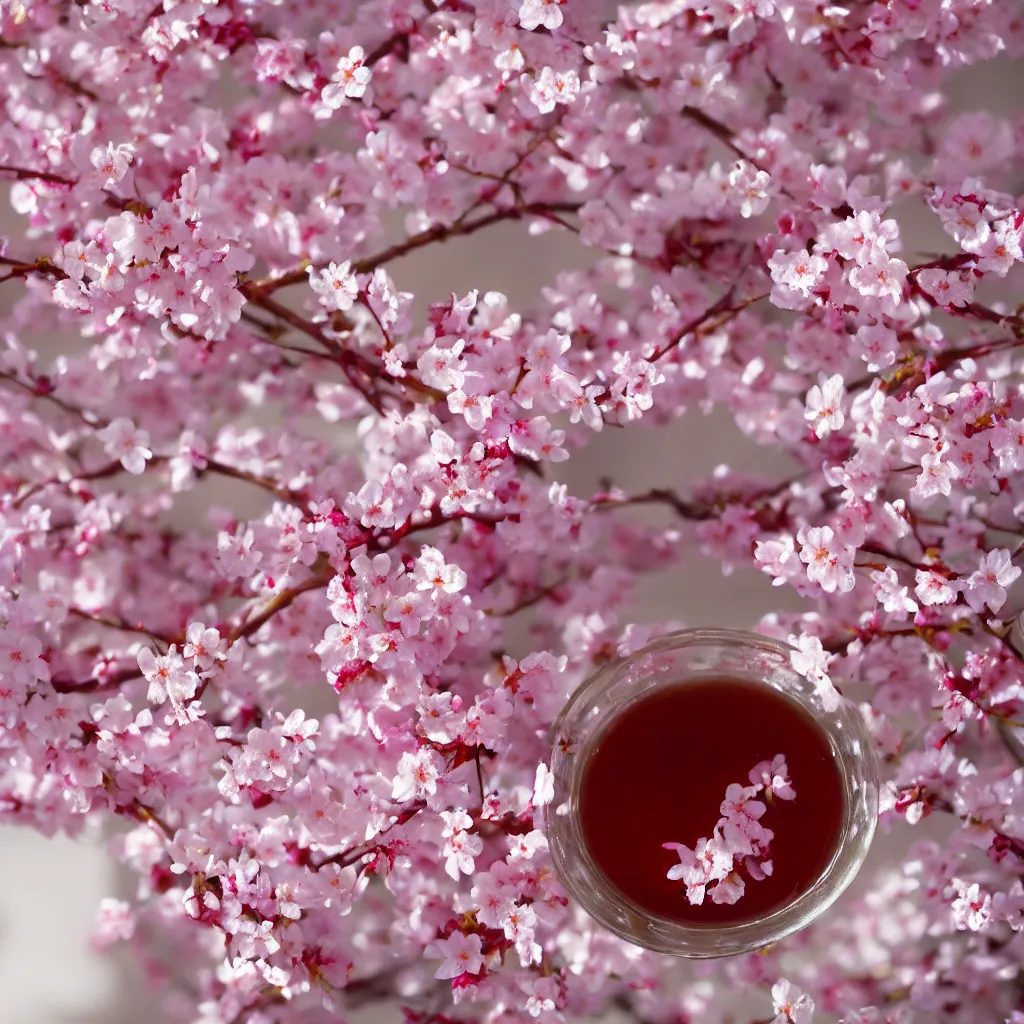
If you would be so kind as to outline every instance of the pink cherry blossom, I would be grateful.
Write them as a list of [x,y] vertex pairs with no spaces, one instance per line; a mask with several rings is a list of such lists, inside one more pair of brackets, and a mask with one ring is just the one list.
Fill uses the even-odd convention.
[[403,802],[413,798],[421,798],[433,795],[437,790],[438,781],[442,773],[442,767],[439,756],[427,747],[415,753],[405,752],[400,759],[391,797],[396,801]]
[[358,294],[358,286],[354,277],[349,270],[350,265],[347,261],[341,264],[332,262],[317,273],[313,267],[309,267],[310,287],[319,297],[320,304],[331,310],[346,311],[351,308]]
[[866,266],[876,259],[883,261],[888,258],[890,252],[899,249],[899,226],[894,219],[882,219],[877,210],[861,209],[855,214],[828,226],[825,233],[829,243],[846,259],[855,261],[858,266]]
[[478,920],[487,927],[500,927],[502,921],[507,920],[516,898],[516,889],[507,877],[503,879],[496,876],[495,867],[505,867],[504,861],[499,863],[488,872],[477,873],[470,895],[469,902],[475,910]]
[[466,935],[459,932],[453,932],[448,938],[436,940],[428,946],[425,952],[426,956],[443,961],[435,973],[435,977],[442,979],[454,978],[464,974],[479,974],[483,966],[480,936],[475,934]]
[[966,884],[959,880],[954,880],[953,885],[957,894],[951,906],[954,923],[957,928],[976,932],[981,930],[991,918],[992,895],[982,891],[978,883]]
[[901,621],[906,619],[908,615],[917,612],[919,606],[909,595],[909,585],[902,585],[901,580],[895,569],[890,566],[882,570],[872,572],[871,577],[875,582],[875,589],[876,595],[884,610],[894,617],[894,621]]
[[442,594],[456,594],[465,587],[467,580],[466,573],[459,566],[446,563],[442,552],[435,548],[424,547],[413,571],[412,577],[418,590],[428,592],[434,595]]
[[529,31],[542,27],[549,30],[556,30],[562,25],[563,17],[560,7],[567,0],[522,0],[519,10],[519,23],[524,30]]
[[100,904],[96,929],[94,933],[94,944],[101,949],[111,946],[117,942],[130,940],[134,933],[135,922],[130,905],[126,901],[103,897]]
[[448,397],[448,406],[452,413],[461,414],[464,418],[467,426],[476,431],[480,431],[491,417],[493,406],[493,398],[488,395],[482,395],[464,391],[460,386],[449,392]]
[[473,826],[472,818],[462,810],[455,812],[442,812],[442,817],[445,821],[445,828],[442,834],[446,841],[443,852],[446,859],[445,868],[448,875],[457,880],[460,874],[473,875],[475,866],[475,859],[483,850],[483,841],[479,836],[471,835],[467,830]]
[[680,862],[670,868],[667,877],[670,881],[683,881],[686,888],[686,896],[689,903],[699,906],[703,903],[709,883],[717,883],[726,877],[733,864],[733,856],[726,846],[722,837],[716,834],[709,838],[700,838],[693,850],[680,843],[667,843],[663,846],[677,853]]
[[828,267],[828,261],[819,255],[811,255],[805,248],[792,252],[776,252],[768,262],[772,277],[776,283],[806,299],[821,279]]
[[756,783],[748,788],[734,782],[727,788],[720,812],[725,817],[738,817],[743,816],[753,819],[760,817],[764,812],[766,806],[752,798],[763,788],[763,783]]
[[806,634],[789,636],[789,642],[794,648],[790,656],[792,666],[794,670],[805,677],[814,684],[825,711],[835,710],[839,704],[839,695],[835,688],[827,671],[833,657],[824,650],[820,638]]
[[903,284],[908,271],[906,264],[894,257],[874,256],[870,261],[851,270],[849,277],[851,285],[862,295],[889,299],[894,304],[899,303],[902,297]]
[[106,187],[118,181],[125,176],[130,165],[134,148],[129,144],[123,143],[116,145],[108,142],[105,146],[95,148],[90,155],[90,161],[99,174],[102,186]]
[[956,590],[946,575],[931,569],[918,569],[915,574],[915,593],[921,603],[926,606],[950,604],[956,600]]
[[998,612],[1006,602],[1007,596],[1006,590],[1021,574],[1021,568],[1011,563],[1011,552],[1004,549],[995,549],[986,552],[981,561],[981,567],[967,579],[962,591],[966,601],[974,611],[980,612],[987,606],[994,612]]
[[129,418],[119,417],[97,433],[97,438],[102,442],[107,453],[119,460],[127,471],[135,475],[142,474],[145,470],[147,461],[152,458],[152,453],[147,446],[150,442],[148,432],[135,426]]
[[[740,195],[739,210],[741,217],[748,218],[760,215],[768,208],[773,189],[771,178],[767,171],[756,168],[747,162],[741,162],[729,173],[729,185]],[[762,4],[774,2],[772,0],[758,0]]]
[[17,634],[9,630],[1,630],[0,635],[0,669],[4,678],[8,681],[26,689],[39,680],[44,681],[50,679],[50,670],[48,664],[42,658],[42,644],[38,638],[31,635]]
[[363,97],[372,77],[372,70],[364,64],[365,56],[363,48],[357,45],[352,47],[346,56],[339,58],[337,69],[331,77],[331,81],[322,92],[323,103],[334,109],[338,109],[346,99],[358,99]]
[[558,104],[569,105],[576,99],[580,89],[580,81],[577,72],[573,70],[557,72],[550,67],[544,67],[530,91],[531,101],[541,114],[551,113]]
[[458,339],[452,346],[440,347],[435,345],[423,352],[416,365],[423,379],[429,384],[445,391],[460,388],[465,379],[466,360],[459,358],[466,344],[464,339]]
[[844,393],[844,383],[841,375],[836,374],[811,388],[807,395],[805,417],[811,424],[815,434],[820,438],[824,438],[831,432],[842,428],[845,420],[842,408]]
[[193,659],[197,668],[208,669],[214,664],[221,650],[222,640],[219,632],[214,628],[209,628],[200,622],[192,622],[187,628],[185,634],[185,642],[182,652],[184,658]]
[[812,582],[818,583],[826,593],[845,592],[855,586],[849,549],[840,543],[833,529],[829,526],[804,528],[798,533],[797,541],[802,545],[799,555],[802,561],[807,564],[807,577]]
[[537,912],[530,905],[517,905],[508,909],[502,916],[499,921],[506,938],[512,941],[519,957],[520,963],[525,967],[540,963],[543,951],[540,945],[535,940],[538,923]]
[[973,295],[973,281],[959,273],[950,272],[935,268],[928,268],[921,271],[916,278],[918,284],[924,292],[941,306],[965,306],[970,302]]
[[156,656],[150,648],[144,647],[139,652],[137,658],[140,670],[149,683],[148,700],[158,705],[166,700],[170,702],[178,721],[183,724],[201,715],[201,709],[192,706],[192,699],[200,684],[197,675],[186,667],[183,660],[173,647],[166,655]]
[[771,991],[773,1003],[773,1010],[776,1015],[772,1020],[772,1024],[810,1024],[813,1017],[814,1003],[807,994],[787,980],[783,979],[774,984]]
[[546,764],[540,763],[537,768],[532,801],[534,807],[540,807],[551,803],[554,796],[554,777]]

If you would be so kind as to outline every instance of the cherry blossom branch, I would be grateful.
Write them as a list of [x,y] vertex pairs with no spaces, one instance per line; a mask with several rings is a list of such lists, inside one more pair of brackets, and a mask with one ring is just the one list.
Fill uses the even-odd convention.
[[[746,152],[735,140],[735,134],[727,125],[710,115],[704,110],[690,106],[684,106],[680,113],[684,117],[708,131],[739,158],[759,170],[771,174],[771,170]],[[792,199],[791,193],[781,186],[778,191]]]
[[71,188],[75,186],[76,182],[62,175],[42,170],[36,170],[3,164],[0,168],[0,174],[12,175],[17,180],[39,180],[51,184],[59,185]]
[[217,460],[206,458],[204,465],[194,470],[197,477],[209,474],[219,475],[251,484],[284,501],[304,509],[308,504],[308,499],[303,493],[295,491],[269,477],[223,463]]
[[140,623],[133,625],[122,619],[91,612],[75,607],[69,607],[68,613],[74,617],[116,630],[141,634],[152,640],[161,642],[168,645],[179,642],[179,638],[166,636],[145,627]]
[[656,350],[648,361],[655,363],[678,346],[691,335],[697,336],[718,329],[749,306],[768,297],[768,292],[747,299],[735,306],[731,305],[734,293],[730,290],[708,309],[681,327],[670,340]]
[[920,352],[913,357],[905,357],[897,367],[888,367],[852,380],[844,387],[848,395],[866,390],[877,381],[882,381],[882,389],[888,393],[907,393],[926,381],[929,375],[950,370],[954,365],[967,359],[978,359],[1024,347],[1024,337],[1005,339],[998,339],[960,348],[947,349],[934,355]]
[[108,478],[121,474],[125,471],[119,459],[90,471],[83,471],[76,473],[69,473],[66,477],[57,475],[46,478],[30,486],[24,491],[15,497],[12,504],[15,509],[23,507],[28,500],[47,488],[56,485],[62,485],[66,490],[77,482],[85,482]]
[[392,823],[374,835],[372,839],[352,846],[345,850],[326,858],[314,867],[314,871],[320,871],[325,867],[333,864],[343,868],[350,865],[354,864],[366,856],[382,850],[380,840],[382,836],[407,823],[427,807],[425,802],[419,801],[401,811]]
[[8,280],[14,277],[24,277],[31,273],[54,277],[59,280],[67,279],[68,274],[47,257],[41,257],[34,261],[26,261],[0,256],[0,265],[12,267],[11,273],[3,280]]
[[159,829],[166,839],[173,839],[174,831],[162,817],[150,807],[142,803],[138,798],[134,798],[130,806],[126,810],[130,815],[140,821],[151,822]]
[[[766,296],[760,295],[746,300],[733,308],[731,304],[734,293],[730,290],[705,310],[689,321],[676,331],[669,340],[649,357],[649,362],[654,363],[675,349],[691,335],[695,336],[722,326],[745,308]],[[593,396],[594,403],[599,406],[607,402],[612,396],[612,388],[606,385]],[[583,385],[584,393],[588,388],[600,386],[598,381],[592,379]],[[518,380],[516,387],[522,382]]]
[[860,544],[860,550],[866,553],[878,555],[890,561],[894,561],[916,570],[927,571],[938,571],[952,579],[956,579],[958,575],[950,570],[945,570],[939,565],[916,562],[902,555],[870,542]]
[[726,125],[703,110],[690,106],[684,106],[680,112],[681,116],[700,126],[710,133],[739,158],[752,164],[762,171],[767,169],[755,162],[735,140],[734,132]]
[[568,576],[551,585],[540,588],[528,596],[522,598],[509,608],[500,611],[493,609],[486,609],[485,614],[501,617],[509,617],[539,604],[545,600],[551,599],[560,604],[563,590],[570,581]]
[[422,231],[374,255],[353,263],[353,273],[364,274],[426,246],[459,237],[471,235],[492,225],[508,221],[518,221],[530,216],[552,220],[558,213],[576,213],[580,207],[579,203],[529,203],[510,207],[504,207],[472,220],[457,219],[452,225],[438,224]]
[[245,1006],[232,1018],[229,1024],[246,1024],[253,1016],[261,1011],[283,1003],[286,1001],[280,989],[268,985],[261,991],[260,995]]
[[[77,186],[78,181],[66,177],[52,172],[17,167],[10,165],[0,165],[0,175],[6,174],[13,175],[15,181],[40,181],[46,184],[71,189]],[[101,191],[107,204],[121,210],[127,210],[140,206],[140,201],[119,196],[107,188],[102,188]],[[148,210],[148,206],[143,203],[141,208]]]
[[452,514],[444,514],[439,506],[434,506],[425,513],[425,518],[421,518],[414,522],[411,518],[402,525],[390,530],[380,531],[367,540],[368,548],[375,551],[383,551],[390,550],[403,540],[412,535],[438,528],[442,526],[467,520],[489,528],[507,520],[515,521],[519,517],[514,514],[493,516],[487,514],[460,510]]
[[[389,351],[393,349],[394,345],[393,341],[387,328],[373,307],[369,294],[365,292],[361,292],[359,296],[360,304],[367,310],[377,326],[382,336],[385,351]],[[443,393],[438,391],[436,395],[440,398],[443,397]],[[417,383],[421,383],[417,378]]]
[[1013,350],[1024,347],[1024,336],[1010,339],[999,339],[964,348],[947,350],[938,354],[931,359],[932,372],[945,371],[955,364],[966,359],[979,359],[991,355]]
[[[250,609],[244,612],[235,626],[226,628],[225,639],[229,647],[241,640],[251,637],[273,618],[292,605],[299,596],[313,590],[326,588],[334,572],[323,569],[293,587],[285,588],[273,597],[260,611],[255,613]],[[142,678],[142,671],[137,666],[108,673],[102,677],[80,682],[53,680],[52,684],[57,693],[91,693],[115,690],[124,683]],[[167,636],[140,626],[134,627],[133,631],[142,632],[172,645],[179,645],[185,641],[185,635]],[[197,691],[196,698],[201,697],[210,680],[206,678]]]
[[[700,505],[687,501],[669,489],[661,488],[655,488],[635,495],[625,495],[614,492],[597,494],[590,499],[590,504],[597,509],[614,508],[633,505],[648,504],[663,504],[669,506],[683,519],[695,521],[704,521],[718,518],[720,512],[714,506]],[[755,507],[768,501],[789,489],[803,477],[786,479],[775,485],[742,497],[742,503],[748,507]]]
[[683,519],[699,521],[715,517],[712,511],[687,502],[668,489],[655,488],[637,495],[620,497],[615,494],[596,494],[591,499],[591,504],[596,508],[618,507],[645,504],[667,504]]
[[[459,218],[450,225],[437,224],[388,247],[374,255],[352,262],[352,273],[365,274],[429,245],[472,234],[498,223],[520,220],[531,216],[549,220],[559,213],[576,213],[580,207],[580,203],[529,203],[510,207],[503,207],[472,220]],[[252,282],[247,287],[255,293],[263,295],[280,288],[304,282],[308,279],[308,271],[304,267],[278,275]]]
[[[376,388],[376,379],[382,378],[423,395],[434,401],[442,399],[445,394],[425,384],[413,374],[406,374],[401,377],[392,376],[383,366],[372,362],[360,353],[336,344],[315,324],[263,293],[263,287],[255,284],[241,286],[243,293],[256,305],[266,310],[296,329],[317,341],[333,358],[341,368],[350,384],[361,393],[378,414],[384,413],[381,397]],[[357,374],[362,374],[362,381]]]
[[57,694],[92,694],[100,692],[115,692],[125,683],[134,681],[142,678],[142,672],[137,667],[131,668],[127,667],[116,671],[106,672],[101,676],[82,681],[73,681],[54,679],[50,683]]
[[[282,500],[304,508],[308,502],[305,497],[268,477],[225,464],[216,460],[206,459],[205,465],[195,470],[197,478],[207,474],[219,475],[249,483],[262,489]],[[68,489],[79,483],[114,477],[126,472],[121,460],[114,460],[94,470],[73,472],[69,470],[66,475],[55,475],[37,482],[16,497],[12,503],[15,508],[23,507],[27,501],[49,486],[60,485]],[[168,462],[170,457],[156,456],[149,460],[149,465],[155,467]],[[69,412],[81,412],[70,405],[61,404]],[[38,397],[53,397],[46,395]]]
[[[318,326],[263,293],[263,289],[254,284],[243,284],[241,290],[251,302],[318,342],[341,368],[351,386],[360,393],[378,414],[383,413],[383,407],[375,386],[375,368],[361,355],[349,349],[341,347],[328,338]],[[365,380],[360,380],[358,372],[363,374]]]
[[14,372],[8,371],[0,371],[0,380],[4,380],[26,392],[34,398],[44,400],[83,420],[90,427],[102,426],[104,422],[88,412],[68,403],[52,392],[48,381],[38,380],[32,385],[23,381]]
[[326,566],[295,586],[285,588],[271,598],[264,608],[255,614],[249,613],[234,627],[227,632],[227,645],[231,646],[241,640],[253,636],[268,622],[281,612],[290,607],[299,596],[310,591],[325,588],[335,574],[333,570]]
[[[535,152],[544,144],[554,141],[554,134],[569,108],[563,107],[556,115],[556,121],[543,132],[538,133],[516,157],[512,164],[500,174],[496,174],[473,169],[458,163],[453,160],[449,160],[450,165],[461,172],[474,177],[494,182],[496,186],[483,192],[478,200],[465,210],[457,221],[462,222],[478,208],[494,201],[504,188],[508,188],[512,193],[517,205],[525,205],[521,185],[512,177]],[[566,222],[559,220],[561,224],[573,231],[578,230]]]

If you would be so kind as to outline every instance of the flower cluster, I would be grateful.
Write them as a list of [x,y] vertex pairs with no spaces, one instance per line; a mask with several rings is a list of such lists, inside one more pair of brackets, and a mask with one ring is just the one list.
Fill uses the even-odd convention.
[[[814,1007],[849,1024],[1020,1022],[1024,936],[1024,647],[1014,633],[1024,544],[1024,313],[1021,309],[1024,119],[972,109],[950,91],[978,69],[1024,56],[1024,20],[1015,0],[638,0],[614,9],[592,0],[0,0],[0,173],[19,224],[0,252],[0,820],[50,833],[107,835],[135,890],[100,907],[100,940],[131,942],[160,993],[160,1012],[189,1024],[322,1024],[380,999],[400,1003],[410,1024],[552,1024],[611,1011],[652,1024],[760,1020],[804,1024]],[[551,800],[547,733],[570,692],[596,668],[680,624],[630,621],[633,584],[700,555],[730,571],[763,572],[788,600],[754,626],[784,640],[826,709],[845,696],[862,707],[886,774],[880,824],[897,854],[864,870],[857,897],[774,949],[693,972],[606,935],[570,901],[553,872],[537,810]],[[567,467],[581,449],[677,422],[686,410],[728,412],[746,439],[777,455],[752,474],[725,467],[681,489],[670,464],[648,490],[579,483]],[[411,293],[410,259],[430,257],[443,281],[448,243],[480,245],[482,268],[514,232],[575,243],[580,254],[527,303],[474,283]]]
[[667,876],[672,881],[682,880],[686,887],[687,900],[693,905],[702,905],[706,894],[717,904],[735,904],[746,890],[740,867],[754,880],[761,880],[773,873],[773,863],[769,856],[773,832],[758,821],[766,811],[766,803],[755,798],[763,792],[767,797],[791,800],[795,798],[784,756],[779,754],[771,761],[760,762],[749,773],[750,786],[737,783],[729,785],[720,809],[721,816],[710,838],[700,838],[693,849],[673,841],[662,846],[677,852],[680,863],[671,867]]

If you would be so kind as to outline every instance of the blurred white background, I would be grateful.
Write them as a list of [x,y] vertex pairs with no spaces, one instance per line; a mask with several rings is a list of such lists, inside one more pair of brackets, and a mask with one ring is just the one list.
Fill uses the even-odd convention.
[[[105,895],[131,895],[99,842],[50,839],[22,830],[0,829],[0,1024],[160,1024],[161,1016],[127,950],[99,955],[89,949],[88,936],[99,899]],[[587,450],[559,468],[574,494],[592,493],[601,477],[609,477],[626,491],[637,492],[658,484],[687,492],[688,482],[724,464],[746,471],[784,472],[786,463],[778,456],[747,443],[726,416],[691,413],[669,430],[605,430]],[[570,237],[553,233],[530,239],[518,226],[498,226],[481,235],[410,257],[389,266],[400,289],[417,294],[421,306],[473,288],[502,291],[510,297],[513,308],[528,309],[560,270],[586,264],[588,256]],[[635,599],[634,620],[680,619],[687,625],[752,626],[764,613],[794,604],[786,591],[772,588],[766,577],[744,570],[723,578],[718,566],[696,557],[681,569],[642,581]],[[1005,114],[1024,107],[1024,65],[997,62],[963,74],[956,93],[956,107]],[[181,514],[199,521],[204,504],[217,501],[249,516],[260,512],[260,499],[245,488],[227,491],[216,482],[191,495]],[[926,217],[903,222],[906,249],[926,251],[949,243]],[[877,843],[863,877],[895,857],[909,837],[899,833]],[[0,234],[17,240],[24,228],[0,195]],[[0,319],[14,287],[10,285],[0,295]],[[398,1023],[398,1013],[388,1011],[380,1019]],[[842,903],[830,913],[842,913]]]

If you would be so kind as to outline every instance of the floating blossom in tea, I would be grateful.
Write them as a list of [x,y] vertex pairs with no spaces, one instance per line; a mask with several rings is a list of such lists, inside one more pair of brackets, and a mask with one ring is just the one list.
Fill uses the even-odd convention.
[[762,793],[788,800],[794,799],[796,795],[788,778],[784,755],[777,755],[773,760],[760,762],[749,774],[752,785],[734,783],[729,786],[720,809],[722,815],[709,838],[701,837],[692,849],[684,844],[673,842],[664,843],[663,847],[677,853],[680,863],[670,868],[666,877],[673,881],[682,880],[686,887],[686,897],[691,904],[701,905],[707,893],[715,903],[735,903],[743,894],[746,884],[739,869],[744,868],[748,876],[758,881],[773,873],[773,862],[768,858],[774,833],[759,823],[766,809],[765,803],[755,798]]

